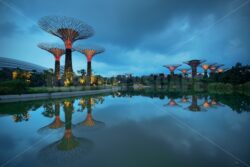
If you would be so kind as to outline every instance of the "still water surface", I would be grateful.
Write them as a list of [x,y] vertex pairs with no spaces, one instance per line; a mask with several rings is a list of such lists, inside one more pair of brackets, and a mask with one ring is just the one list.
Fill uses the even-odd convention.
[[160,166],[181,167],[194,166],[209,167],[213,166],[224,167],[240,167],[250,165],[250,134],[249,130],[250,124],[250,102],[249,97],[228,95],[193,95],[148,93],[142,92],[130,93],[117,92],[113,94],[45,101],[9,103],[0,104],[0,166],[26,167],[43,166],[66,166],[109,167],[113,166],[118,167]]

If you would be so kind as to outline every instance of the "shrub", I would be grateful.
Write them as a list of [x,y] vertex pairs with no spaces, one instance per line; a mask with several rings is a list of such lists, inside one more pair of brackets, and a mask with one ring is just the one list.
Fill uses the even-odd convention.
[[27,92],[27,90],[28,86],[26,82],[21,80],[13,80],[9,81],[4,81],[0,83],[0,94],[21,94]]

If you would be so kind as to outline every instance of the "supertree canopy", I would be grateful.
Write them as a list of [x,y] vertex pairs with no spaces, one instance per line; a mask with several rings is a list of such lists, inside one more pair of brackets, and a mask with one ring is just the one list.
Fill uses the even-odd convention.
[[74,48],[77,51],[85,55],[87,59],[87,82],[86,82],[88,86],[91,84],[91,77],[92,73],[91,64],[92,58],[97,54],[99,54],[105,51],[105,49],[101,47],[97,46],[95,46],[91,45],[93,46],[78,46]]
[[55,75],[57,80],[60,80],[60,60],[61,56],[65,53],[65,50],[63,46],[58,44],[52,43],[40,43],[39,42],[38,47],[47,51],[54,55],[55,61]]
[[206,61],[204,60],[189,60],[191,61],[183,62],[186,64],[190,66],[192,70],[192,78],[194,78],[197,74],[197,67],[202,63]]
[[171,65],[166,65],[162,66],[165,67],[169,69],[172,76],[174,75],[174,71],[180,66],[182,65],[178,64],[173,64]]
[[72,58],[72,47],[73,43],[77,40],[84,39],[86,39],[94,35],[94,31],[92,27],[85,23],[77,19],[69,17],[61,16],[47,16],[42,18],[41,18],[38,23],[41,28],[49,33],[54,35],[62,39],[64,42],[66,50],[65,65],[64,76],[65,74],[65,79],[68,80],[72,81],[73,77]]
[[215,64],[203,63],[201,66],[204,71],[204,78],[208,78],[208,76],[207,72],[209,68],[213,65]]
[[215,65],[211,65],[210,68],[209,68],[211,73],[215,73],[217,69],[225,65],[221,64],[213,64]]
[[191,69],[183,68],[178,70],[182,72],[181,73],[183,74],[183,76],[187,77],[188,73],[188,71]]
[[219,73],[221,73],[229,69],[227,68],[218,68],[217,71]]

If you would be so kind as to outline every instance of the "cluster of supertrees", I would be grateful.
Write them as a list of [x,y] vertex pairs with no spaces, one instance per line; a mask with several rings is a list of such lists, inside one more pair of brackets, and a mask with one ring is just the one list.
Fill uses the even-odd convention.
[[[211,63],[206,63],[205,64],[206,60],[191,60],[189,61],[183,62],[191,67],[191,71],[192,78],[196,78],[195,77],[197,74],[197,68],[200,66],[204,71],[203,79],[204,78],[208,78],[208,70],[210,70],[210,75],[211,75],[217,72],[220,73],[225,72],[223,71],[227,70],[226,68],[222,68],[223,64]],[[173,64],[169,65],[164,65],[164,67],[168,68],[171,76],[174,76],[174,72],[177,68],[181,66],[181,64]],[[190,69],[188,68],[182,68],[178,70],[186,77],[188,76],[188,72]]]
[[86,39],[94,35],[94,31],[92,27],[85,23],[80,20],[69,17],[61,16],[47,16],[40,19],[38,23],[41,28],[47,32],[58,37],[62,39],[64,43],[64,45],[52,43],[42,43],[38,44],[38,47],[45,50],[49,52],[54,56],[55,60],[55,71],[56,85],[58,85],[61,79],[60,76],[60,59],[65,53],[65,62],[63,79],[64,81],[64,85],[71,85],[73,82],[73,76],[74,76],[72,64],[72,51],[77,51],[85,55],[87,59],[87,80],[86,82],[87,86],[90,86],[91,80],[91,61],[93,57],[97,54],[104,52],[104,48],[98,46],[90,45],[80,45],[73,48],[73,43],[78,40]]

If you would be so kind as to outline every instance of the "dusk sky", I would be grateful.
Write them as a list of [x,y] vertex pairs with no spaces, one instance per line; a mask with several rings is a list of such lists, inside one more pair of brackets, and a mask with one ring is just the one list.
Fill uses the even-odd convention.
[[[93,58],[93,71],[97,74],[108,76],[127,73],[132,73],[135,75],[148,75],[154,73],[169,73],[166,69],[162,67],[165,64],[182,64],[182,62],[192,59],[204,59],[208,62],[225,64],[226,67],[230,67],[237,62],[241,62],[244,64],[250,64],[250,0],[211,0],[207,1],[197,0],[184,0],[180,1],[172,0],[0,0],[0,57],[7,57],[26,61],[50,68],[54,68],[54,57],[49,53],[37,47],[37,44],[41,42],[56,42],[63,45],[62,40],[40,29],[37,23],[42,16],[52,15],[67,16],[79,19],[92,26],[95,31],[95,35],[89,39],[76,41],[73,46],[80,44],[94,44],[99,45],[105,48],[105,52]],[[73,65],[74,71],[84,68],[86,69],[86,60],[85,56],[77,52],[73,52]],[[61,64],[64,65],[64,55],[61,60]],[[181,67],[188,67],[186,64]]]

